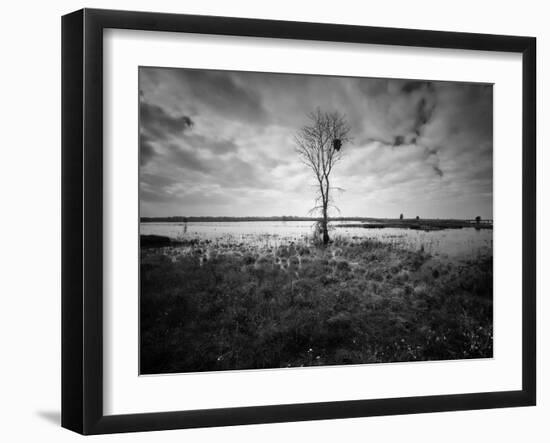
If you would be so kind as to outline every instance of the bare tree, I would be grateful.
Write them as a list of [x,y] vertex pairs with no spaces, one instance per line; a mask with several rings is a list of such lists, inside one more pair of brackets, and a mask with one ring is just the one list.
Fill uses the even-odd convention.
[[345,117],[338,112],[323,112],[318,108],[313,112],[309,114],[310,124],[302,127],[295,136],[296,151],[300,159],[314,174],[318,191],[316,198],[315,205],[310,212],[320,212],[322,217],[320,225],[324,245],[329,242],[328,223],[328,215],[329,207],[334,207],[331,196],[331,191],[337,188],[331,187],[330,176],[334,166],[342,159],[343,154],[342,147],[344,143],[350,141],[349,135],[350,129]]

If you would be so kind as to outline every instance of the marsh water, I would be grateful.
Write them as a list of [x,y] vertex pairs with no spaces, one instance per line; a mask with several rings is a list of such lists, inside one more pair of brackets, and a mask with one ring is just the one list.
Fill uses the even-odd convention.
[[[232,243],[262,246],[276,246],[286,243],[310,243],[314,231],[313,222],[309,221],[263,221],[205,222],[169,223],[140,223],[140,234],[166,236],[176,240],[209,240],[213,242]],[[416,250],[422,249],[435,256],[466,259],[492,253],[493,241],[493,229],[484,229],[478,230],[474,228],[448,229],[433,231],[425,231],[402,228],[393,228],[371,229],[356,226],[359,222],[339,222],[331,231],[331,238],[341,238],[357,241],[368,239],[374,239],[395,244],[407,249]]]

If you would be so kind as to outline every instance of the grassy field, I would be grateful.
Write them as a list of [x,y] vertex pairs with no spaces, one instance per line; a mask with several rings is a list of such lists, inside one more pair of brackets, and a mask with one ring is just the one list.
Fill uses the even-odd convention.
[[353,241],[337,240],[326,248],[309,245],[293,245],[255,249],[243,244],[219,244],[214,247],[207,241],[195,241],[172,247],[143,248],[141,252],[141,288],[140,307],[141,347],[141,374],[258,368],[268,368],[493,357],[492,325],[493,299],[492,256],[479,256],[466,262],[436,259],[421,251],[409,251],[394,244],[368,240]]

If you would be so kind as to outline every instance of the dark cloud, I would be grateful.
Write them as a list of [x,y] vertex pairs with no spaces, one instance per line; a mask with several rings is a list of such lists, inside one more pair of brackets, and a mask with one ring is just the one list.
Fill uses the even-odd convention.
[[140,134],[139,140],[140,160],[140,165],[144,165],[148,163],[152,159],[156,152],[154,148],[151,143],[151,141],[145,134]]
[[151,137],[154,137],[158,139],[166,139],[172,135],[178,135],[193,126],[193,122],[190,117],[184,115],[178,116],[173,116],[164,110],[161,106],[148,103],[141,99],[140,104],[140,112],[139,116],[140,122],[140,129]]
[[414,80],[416,81],[406,81],[401,88],[401,91],[405,93],[411,93],[418,90],[425,89],[429,90],[433,89],[433,83],[428,81],[420,81]]
[[240,84],[236,79],[238,75],[233,76],[229,74],[219,71],[183,71],[177,70],[178,75],[183,75],[183,81],[190,83],[198,96],[204,96],[206,101],[210,101],[215,107],[222,107],[222,110],[229,109],[236,109],[243,111],[250,115],[257,114],[263,114],[264,112],[259,96],[249,89],[246,88],[246,83]]
[[432,165],[432,167],[434,171],[439,177],[443,177],[443,172],[440,168],[439,165]]
[[435,102],[430,102],[423,96],[419,101],[417,107],[416,111],[417,111],[413,130],[415,135],[420,136],[422,129],[430,120],[435,108]]
[[359,143],[366,143],[377,141],[390,146],[398,146],[412,144],[416,144],[425,126],[431,119],[437,103],[437,93],[433,82],[425,81],[411,81],[384,79],[376,79],[369,85],[369,79],[362,79],[359,84],[359,90],[364,93],[365,105],[363,111],[358,113],[359,116],[369,115],[370,125],[365,125],[364,116],[354,124],[364,129],[358,136]]
[[357,85],[358,90],[366,97],[371,98],[375,98],[386,95],[388,92],[388,88],[392,80],[386,79],[357,78],[355,81]]
[[175,94],[184,96],[188,102],[198,102],[198,108],[221,115],[226,119],[245,119],[249,122],[265,122],[267,114],[259,94],[248,87],[246,76],[239,73],[220,71],[188,70],[181,69],[166,70],[165,74],[176,80]]
[[403,144],[405,140],[405,137],[402,135],[398,135],[394,137],[393,147],[394,146],[399,146]]

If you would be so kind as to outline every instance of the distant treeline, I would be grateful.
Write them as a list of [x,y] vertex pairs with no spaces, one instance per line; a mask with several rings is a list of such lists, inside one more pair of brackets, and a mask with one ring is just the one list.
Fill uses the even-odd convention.
[[[322,219],[317,217],[283,216],[257,216],[259,217],[251,216],[236,217],[228,216],[171,216],[169,217],[141,217],[140,220],[143,223],[154,223],[163,222],[174,223],[197,222],[235,222],[258,221],[308,221],[315,222]],[[392,223],[399,222],[403,223],[418,222],[457,223],[461,224],[467,222],[475,222],[475,219],[433,219],[411,218],[411,219],[360,217],[336,217],[328,219],[333,222],[345,222],[354,221],[365,222]],[[492,219],[481,219],[480,223],[492,223]]]

